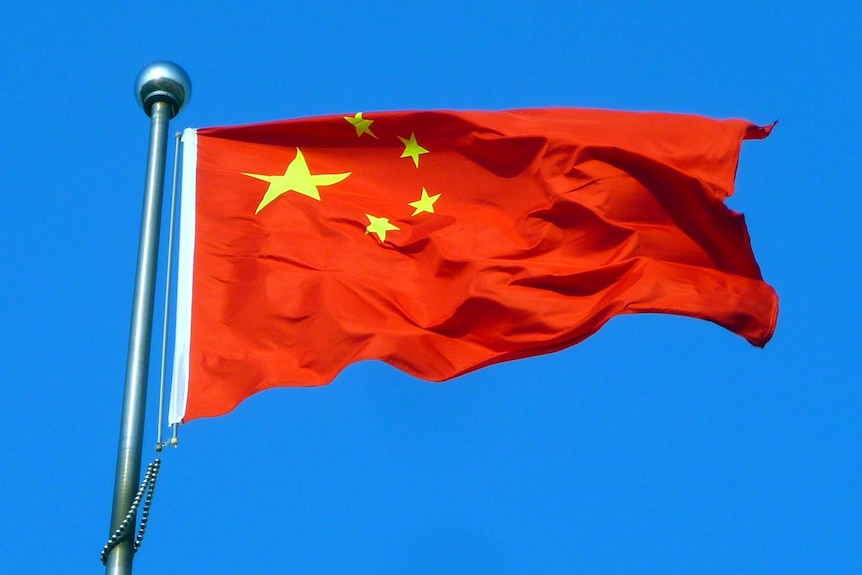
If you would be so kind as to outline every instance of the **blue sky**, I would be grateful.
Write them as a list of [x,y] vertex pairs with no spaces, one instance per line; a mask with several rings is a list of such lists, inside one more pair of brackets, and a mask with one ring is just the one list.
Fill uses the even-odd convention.
[[[195,86],[190,104],[172,123],[172,130],[315,115],[401,109],[496,109],[565,106],[680,112],[781,123],[768,140],[746,142],[731,207],[745,214],[761,269],[782,300],[777,334],[763,351],[713,324],[663,315],[615,318],[593,338],[558,354],[501,364],[442,385],[417,381],[379,362],[352,365],[329,387],[270,391],[254,397],[228,416],[193,422],[181,430],[180,449],[166,451],[147,536],[135,562],[135,572],[254,573],[857,573],[862,571],[862,477],[859,338],[860,72],[862,8],[852,2],[696,3],[447,2],[280,3],[215,1],[160,5],[50,2],[6,6],[0,28],[3,209],[4,234],[0,246],[0,379],[4,386],[0,431],[5,438],[0,483],[0,573],[100,572],[99,551],[107,539],[141,207],[148,121],[131,94],[135,75],[150,61],[170,58],[186,68]],[[153,457],[157,389],[152,379],[144,462]]]

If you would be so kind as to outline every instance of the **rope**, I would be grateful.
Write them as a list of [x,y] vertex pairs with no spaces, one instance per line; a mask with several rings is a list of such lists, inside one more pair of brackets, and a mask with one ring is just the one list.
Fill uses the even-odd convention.
[[167,355],[171,305],[172,301],[172,276],[174,257],[174,246],[177,198],[181,142],[182,134],[178,132],[175,136],[175,152],[173,164],[173,179],[170,206],[170,217],[168,241],[165,288],[165,292],[161,357],[160,382],[156,451],[160,452],[167,444],[176,447],[176,441],[163,442],[163,428],[167,371]]
[[161,459],[156,458],[148,467],[139,489],[132,503],[128,512],[120,525],[108,540],[101,553],[102,564],[106,566],[108,557],[112,549],[118,545],[126,536],[130,525],[134,526],[136,513],[142,499],[146,495],[142,512],[140,526],[132,547],[133,553],[137,552],[143,540],[148,520]]

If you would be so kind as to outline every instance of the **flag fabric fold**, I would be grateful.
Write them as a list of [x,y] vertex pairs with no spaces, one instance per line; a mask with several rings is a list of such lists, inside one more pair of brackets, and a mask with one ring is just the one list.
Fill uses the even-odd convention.
[[723,205],[732,193],[742,140],[766,138],[771,129],[740,120],[714,120],[697,116],[570,109],[539,109],[504,112],[395,112],[355,114],[185,131],[177,323],[171,422],[225,414],[253,393],[272,387],[323,385],[351,362],[375,358],[426,380],[442,381],[493,363],[561,350],[587,338],[617,314],[667,313],[709,320],[763,347],[775,330],[778,296],[764,281],[752,251],[744,218]]

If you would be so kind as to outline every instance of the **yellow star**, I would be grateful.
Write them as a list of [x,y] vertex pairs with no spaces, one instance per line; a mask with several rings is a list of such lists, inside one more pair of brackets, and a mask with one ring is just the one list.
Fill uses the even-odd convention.
[[372,132],[370,127],[374,120],[364,119],[362,116],[362,112],[358,112],[352,117],[348,116],[344,116],[344,119],[355,127],[357,137],[361,137],[361,135],[366,133],[377,139],[377,136]]
[[441,194],[437,194],[433,196],[429,196],[425,188],[423,186],[421,195],[421,199],[414,202],[410,202],[407,204],[416,209],[412,215],[415,216],[423,212],[434,213],[434,204],[439,198]]
[[387,231],[396,231],[400,230],[399,228],[389,222],[389,218],[379,218],[366,213],[366,216],[370,223],[366,229],[366,234],[371,233],[377,234],[381,242],[385,242]]
[[350,176],[351,172],[336,174],[326,174],[312,175],[301,151],[297,147],[297,153],[295,158],[289,165],[283,175],[266,175],[247,173],[242,174],[268,182],[270,184],[254,214],[256,214],[278,197],[286,192],[293,191],[320,201],[318,186],[328,186],[339,182]]
[[400,158],[410,157],[412,158],[416,167],[419,168],[419,157],[420,155],[429,153],[429,151],[418,144],[414,133],[412,133],[409,139],[398,136],[399,140],[405,145],[405,149]]

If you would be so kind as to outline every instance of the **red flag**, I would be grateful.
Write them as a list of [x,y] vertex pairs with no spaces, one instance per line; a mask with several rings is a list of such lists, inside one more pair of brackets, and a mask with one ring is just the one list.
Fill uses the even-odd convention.
[[646,312],[675,314],[711,320],[762,347],[774,332],[778,306],[776,292],[762,280],[743,218],[722,203],[731,196],[742,140],[765,138],[771,130],[740,120],[719,121],[695,116],[568,109],[543,109],[506,112],[397,112],[327,117],[187,131],[185,141],[178,324],[172,421],[226,414],[249,395],[274,386],[311,386],[329,383],[346,364],[365,359],[379,359],[423,379],[441,381],[493,363],[560,350],[587,338],[616,314]]

